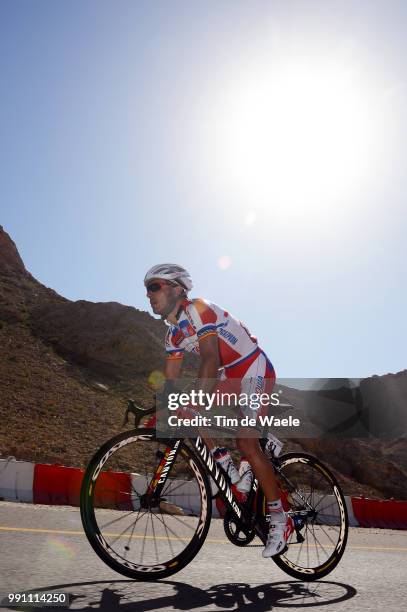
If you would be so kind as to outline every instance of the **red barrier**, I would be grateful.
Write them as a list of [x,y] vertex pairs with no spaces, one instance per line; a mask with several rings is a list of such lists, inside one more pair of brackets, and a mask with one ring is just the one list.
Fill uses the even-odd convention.
[[84,471],[77,468],[71,468],[58,465],[40,464],[36,464],[34,468],[33,491],[33,502],[41,504],[64,505],[68,505],[79,506],[80,490]]
[[94,496],[94,507],[126,510],[133,510],[131,498],[132,487],[130,474],[117,472],[109,472],[107,471],[100,474],[97,480]]
[[352,505],[355,517],[361,527],[375,527],[382,528],[403,529],[407,529],[407,501],[383,500],[376,500],[360,497],[352,497]]
[[[67,467],[58,465],[36,464],[34,470],[33,495],[33,502],[41,504],[80,506],[80,491],[84,472],[80,469]],[[94,507],[127,510],[133,510],[130,494],[131,490],[131,478],[129,474],[118,472],[102,472],[97,479],[97,484],[94,495]]]

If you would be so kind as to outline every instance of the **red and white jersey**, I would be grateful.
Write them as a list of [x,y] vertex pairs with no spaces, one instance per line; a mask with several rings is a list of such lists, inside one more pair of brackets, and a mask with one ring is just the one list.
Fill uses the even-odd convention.
[[215,304],[200,298],[194,299],[184,299],[177,314],[178,322],[176,326],[171,324],[166,336],[165,343],[167,358],[172,359],[179,359],[183,357],[184,351],[199,353],[199,340],[209,335],[217,335],[218,341],[221,366],[228,366],[235,365],[248,357],[258,349],[257,339],[253,337],[244,325],[227,311]]

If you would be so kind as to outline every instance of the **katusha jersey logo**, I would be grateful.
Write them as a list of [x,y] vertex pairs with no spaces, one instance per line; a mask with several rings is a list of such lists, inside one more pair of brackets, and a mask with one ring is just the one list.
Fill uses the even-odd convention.
[[179,324],[179,328],[180,328],[184,336],[187,337],[194,336],[196,332],[188,320],[181,320]]

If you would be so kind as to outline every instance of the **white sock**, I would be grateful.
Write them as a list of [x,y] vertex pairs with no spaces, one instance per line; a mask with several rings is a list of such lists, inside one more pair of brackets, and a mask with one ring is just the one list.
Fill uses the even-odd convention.
[[270,517],[271,521],[279,522],[283,522],[286,520],[284,510],[282,504],[281,499],[274,501],[267,501],[266,506],[266,512]]

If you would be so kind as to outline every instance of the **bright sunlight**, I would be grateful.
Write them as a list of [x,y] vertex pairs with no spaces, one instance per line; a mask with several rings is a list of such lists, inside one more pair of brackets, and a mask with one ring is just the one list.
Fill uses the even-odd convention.
[[228,87],[217,111],[215,161],[219,175],[251,202],[262,208],[272,206],[274,212],[282,210],[296,216],[319,210],[330,202],[351,194],[367,176],[378,145],[378,108],[372,102],[372,93],[357,71],[321,60],[317,63],[298,60],[281,63],[279,67],[271,66],[268,71],[259,69],[248,78],[241,78]]

